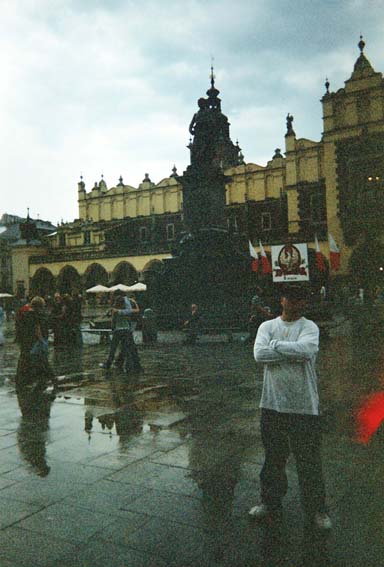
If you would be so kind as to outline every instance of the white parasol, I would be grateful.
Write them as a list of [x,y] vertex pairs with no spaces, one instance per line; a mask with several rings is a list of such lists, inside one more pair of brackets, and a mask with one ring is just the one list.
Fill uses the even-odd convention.
[[111,289],[107,287],[100,284],[98,284],[86,290],[86,293],[96,293],[109,292],[110,290]]

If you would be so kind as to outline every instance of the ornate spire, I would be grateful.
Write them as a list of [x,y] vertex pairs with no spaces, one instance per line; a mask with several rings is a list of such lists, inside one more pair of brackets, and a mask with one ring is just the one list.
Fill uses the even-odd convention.
[[169,176],[172,178],[174,178],[178,176],[177,173],[177,169],[175,163],[172,169],[172,174]]
[[221,110],[221,101],[219,97],[218,99],[218,96],[220,92],[215,86],[215,77],[214,73],[213,62],[211,64],[211,70],[210,77],[211,87],[207,90],[206,94],[208,95],[208,104],[209,108],[213,109],[218,108],[216,109]]
[[103,191],[107,191],[107,185],[104,179],[104,176],[102,172],[101,177],[101,179],[99,183],[99,188]]
[[210,73],[211,87],[213,88],[215,87],[214,83],[215,77],[214,73],[213,60],[211,63],[211,75]]
[[357,80],[368,77],[368,76],[372,76],[376,74],[368,59],[366,57],[363,51],[365,46],[365,43],[362,36],[360,36],[360,40],[358,44],[359,50],[360,50],[360,54],[354,65],[354,70],[351,76],[350,80]]
[[84,175],[80,174],[80,181],[78,183],[78,190],[81,191],[85,191],[85,184],[83,180],[83,176]]
[[365,43],[363,39],[363,37],[364,36],[360,35],[360,40],[358,44],[358,46],[360,50],[361,54],[363,54],[364,46],[365,48]]
[[272,159],[282,159],[283,157],[282,153],[281,155],[281,150],[280,148],[276,148],[275,150],[275,154],[273,155]]

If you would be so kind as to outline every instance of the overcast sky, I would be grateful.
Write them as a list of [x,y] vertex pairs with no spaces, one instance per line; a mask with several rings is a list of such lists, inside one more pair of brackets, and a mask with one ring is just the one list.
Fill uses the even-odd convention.
[[70,221],[78,216],[77,183],[82,173],[88,192],[103,173],[108,187],[115,186],[121,174],[126,184],[137,186],[147,172],[155,183],[170,175],[174,162],[181,174],[189,162],[188,125],[197,107],[196,102],[207,91],[212,55],[223,111],[230,119],[232,141],[238,139],[246,161],[265,165],[277,146],[284,150],[285,118],[288,112],[294,115],[296,136],[319,140],[322,132],[322,110],[319,100],[325,92],[324,81],[328,75],[332,91],[343,87],[359,54],[357,44],[361,32],[366,42],[365,54],[377,71],[384,71],[384,2],[379,0],[147,0],[0,0],[2,30],[0,38],[1,188],[0,212],[24,216],[29,206],[31,216],[53,221]]

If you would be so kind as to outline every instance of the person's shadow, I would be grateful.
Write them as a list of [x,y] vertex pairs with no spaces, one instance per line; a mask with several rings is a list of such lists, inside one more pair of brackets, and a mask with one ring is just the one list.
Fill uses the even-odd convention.
[[17,431],[17,441],[19,450],[22,457],[26,462],[31,470],[40,477],[44,477],[48,475],[50,471],[46,457],[46,446],[51,406],[54,396],[45,392],[31,392],[26,387],[17,391],[17,398],[21,413],[21,418],[19,427]]

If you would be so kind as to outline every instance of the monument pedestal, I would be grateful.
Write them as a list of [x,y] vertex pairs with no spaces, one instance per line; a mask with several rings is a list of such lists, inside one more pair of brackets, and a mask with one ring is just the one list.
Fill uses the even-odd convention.
[[197,304],[203,316],[204,321],[208,324],[228,326],[243,324],[246,320],[248,309],[249,263],[248,257],[239,253],[237,248],[235,239],[224,229],[202,229],[192,235],[188,234],[181,240],[173,258],[165,260],[162,273],[157,274],[153,281],[153,303],[163,325],[171,327],[181,324],[188,314],[192,303]]

